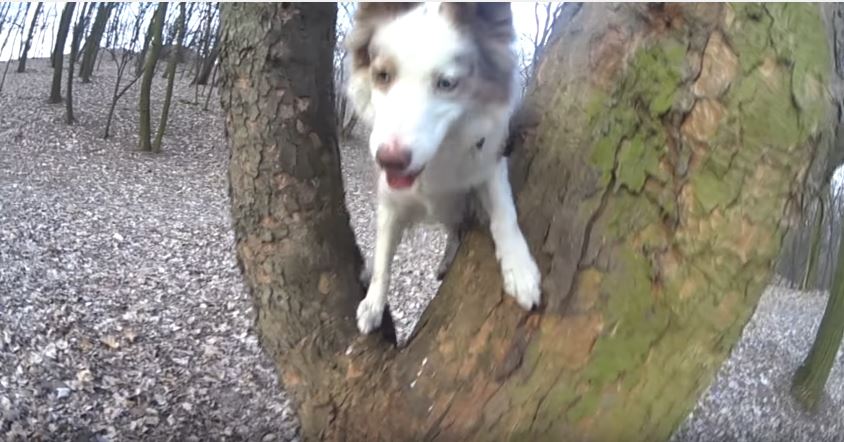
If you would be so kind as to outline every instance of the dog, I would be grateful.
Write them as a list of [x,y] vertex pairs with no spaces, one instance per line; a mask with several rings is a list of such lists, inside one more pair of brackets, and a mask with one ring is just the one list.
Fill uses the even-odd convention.
[[379,170],[376,242],[366,297],[357,308],[357,325],[361,333],[367,334],[380,326],[387,299],[392,258],[406,228],[418,222],[437,222],[445,225],[448,234],[446,250],[440,268],[441,274],[449,266],[457,251],[469,201],[478,200],[487,217],[502,275],[504,291],[527,311],[539,305],[541,275],[518,224],[505,155],[509,121],[518,104],[516,55],[513,46],[515,34],[510,3],[360,3],[355,15],[353,28],[346,42],[351,61],[351,72],[346,92],[357,113],[370,126],[369,150]]

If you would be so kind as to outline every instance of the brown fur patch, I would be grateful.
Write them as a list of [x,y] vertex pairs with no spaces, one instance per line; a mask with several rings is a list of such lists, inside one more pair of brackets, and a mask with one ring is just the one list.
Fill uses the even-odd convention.
[[356,11],[353,29],[346,41],[346,46],[352,58],[352,68],[356,70],[369,68],[372,61],[369,52],[369,45],[378,26],[391,19],[419,5],[419,3],[401,2],[382,3],[378,2],[360,2]]
[[475,97],[482,102],[508,102],[515,91],[514,74],[517,62],[511,46],[515,36],[511,7],[509,3],[442,3],[440,12],[450,19],[456,26],[472,38],[478,49],[478,69],[479,79],[474,92]]

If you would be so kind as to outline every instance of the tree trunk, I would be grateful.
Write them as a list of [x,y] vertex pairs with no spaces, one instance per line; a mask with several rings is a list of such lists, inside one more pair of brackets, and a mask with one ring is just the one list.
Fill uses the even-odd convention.
[[84,46],[83,55],[79,75],[83,83],[89,83],[94,69],[102,37],[105,31],[110,15],[115,5],[115,3],[101,3],[98,10],[93,23],[90,34]]
[[171,50],[170,58],[167,66],[166,73],[167,81],[166,92],[160,118],[159,128],[152,146],[152,152],[160,152],[162,140],[165,132],[171,103],[171,98],[175,80],[175,73],[181,48],[186,26],[185,20],[186,20],[185,2],[179,3],[180,12],[176,24],[175,50]]
[[62,102],[61,91],[62,74],[63,62],[63,52],[67,37],[69,32],[75,6],[75,2],[67,2],[61,15],[55,46],[53,51],[52,62],[54,72],[50,96],[49,103],[54,104]]
[[401,352],[376,336],[359,337],[354,326],[354,306],[362,291],[355,279],[360,262],[343,204],[330,76],[335,7],[319,4],[223,5],[223,102],[231,148],[230,189],[238,259],[254,301],[261,344],[277,364],[285,387],[296,397],[304,440],[665,440],[687,414],[737,340],[771,274],[772,267],[807,181],[826,161],[830,145],[829,97],[832,60],[820,6],[805,4],[584,5],[568,25],[557,24],[527,97],[526,110],[517,120],[512,175],[522,227],[545,276],[542,311],[526,314],[503,294],[493,246],[486,232],[470,231],[440,289]]
[[139,100],[139,114],[140,118],[139,129],[139,151],[152,151],[151,136],[150,96],[152,83],[154,76],[155,67],[162,45],[162,33],[164,20],[166,16],[167,3],[160,2],[154,14],[147,38],[150,43],[147,53],[141,80],[141,86]]
[[820,254],[821,239],[823,232],[823,226],[825,217],[824,198],[825,193],[822,193],[818,198],[818,208],[813,221],[813,226],[810,239],[810,245],[807,257],[807,262],[801,284],[801,290],[808,290],[816,279],[817,262]]
[[86,8],[94,6],[88,5],[83,5],[82,11],[78,18],[73,32],[69,57],[67,77],[67,97],[65,101],[66,105],[66,124],[71,125],[75,122],[73,111],[73,97],[72,93],[73,81],[75,62],[78,54],[80,43],[84,33],[86,17]]
[[844,250],[844,235],[838,246],[838,262],[829,296],[828,302],[814,342],[804,362],[795,374],[791,392],[807,409],[814,409],[818,403],[838,352],[844,335],[844,260],[841,255]]
[[43,2],[38,2],[33,15],[30,26],[18,63],[17,72],[21,73],[25,72],[28,53],[31,47],[38,20],[43,7]]
[[203,63],[194,81],[194,84],[199,85],[207,85],[213,69],[219,56],[220,50],[220,38],[215,36],[215,40],[209,54]]

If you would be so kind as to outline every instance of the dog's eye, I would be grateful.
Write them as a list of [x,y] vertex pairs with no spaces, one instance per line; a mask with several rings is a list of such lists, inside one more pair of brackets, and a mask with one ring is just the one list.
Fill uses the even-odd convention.
[[382,85],[387,85],[391,81],[391,77],[389,73],[387,71],[383,70],[379,70],[374,73],[374,80],[377,84]]
[[458,79],[452,79],[444,77],[441,77],[437,80],[436,87],[438,90],[446,92],[454,90],[458,84]]

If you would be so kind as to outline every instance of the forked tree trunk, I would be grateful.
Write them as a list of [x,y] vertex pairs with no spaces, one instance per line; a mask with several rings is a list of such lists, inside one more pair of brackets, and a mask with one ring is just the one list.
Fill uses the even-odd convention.
[[152,147],[152,152],[160,152],[163,138],[166,129],[171,103],[172,94],[175,80],[175,73],[182,44],[185,33],[186,23],[186,13],[185,2],[179,3],[180,12],[176,22],[175,48],[171,44],[171,52],[166,71],[167,84],[164,101],[161,112],[159,125]]
[[151,23],[147,39],[150,43],[146,55],[141,81],[141,86],[139,94],[139,151],[152,151],[151,134],[151,122],[150,97],[155,68],[162,45],[162,36],[163,26],[166,15],[167,3],[163,2],[159,2]]
[[296,397],[304,440],[663,440],[684,418],[738,338],[767,281],[797,200],[825,161],[830,145],[829,86],[834,81],[825,23],[819,6],[803,4],[752,5],[690,4],[664,6],[587,4],[566,25],[557,25],[528,94],[527,110],[517,122],[513,172],[521,223],[545,276],[542,311],[526,314],[503,294],[492,243],[484,231],[470,232],[440,290],[424,314],[406,347],[399,351],[378,336],[359,337],[352,320],[361,290],[355,279],[360,262],[343,204],[332,96],[331,63],[335,13],[333,4],[223,5],[223,102],[231,151],[230,180],[237,255],[256,307],[261,344],[278,365],[284,385]]
[[105,32],[109,17],[116,4],[109,2],[104,2],[99,5],[90,34],[83,48],[83,55],[80,67],[79,75],[83,83],[89,83],[94,69],[102,38]]

